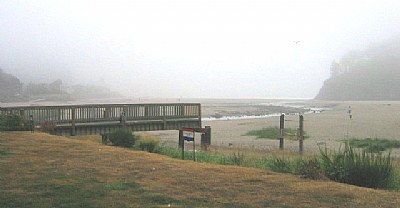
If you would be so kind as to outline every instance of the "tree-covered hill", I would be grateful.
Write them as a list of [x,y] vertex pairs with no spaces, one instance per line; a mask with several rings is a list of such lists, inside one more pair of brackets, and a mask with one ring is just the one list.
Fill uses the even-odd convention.
[[119,93],[111,91],[108,87],[104,86],[90,85],[65,85],[61,79],[59,79],[50,83],[32,83],[25,84],[21,82],[18,78],[11,74],[5,73],[0,67],[0,103],[15,102],[23,102],[39,100],[52,101],[62,101],[73,100],[86,99],[105,98],[109,98],[122,97]]
[[344,56],[339,62],[333,61],[331,68],[331,76],[324,84],[316,98],[320,100],[400,100],[400,38],[394,38],[382,44],[372,46],[364,51],[353,51]]
[[18,78],[10,74],[4,73],[2,69],[0,69],[0,102],[8,102],[18,100],[20,99],[22,90],[22,84]]

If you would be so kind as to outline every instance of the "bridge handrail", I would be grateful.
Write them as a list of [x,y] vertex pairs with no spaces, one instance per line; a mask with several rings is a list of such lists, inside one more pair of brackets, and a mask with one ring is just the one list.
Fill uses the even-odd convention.
[[74,121],[77,123],[102,122],[111,121],[120,121],[122,114],[126,122],[127,121],[148,120],[160,119],[158,120],[177,119],[201,119],[201,105],[198,103],[168,103],[164,104],[98,104],[76,105],[50,106],[28,106],[8,107],[0,108],[0,114],[17,114],[23,116],[26,120],[32,115],[35,123],[38,124],[48,121],[58,124],[65,124]]

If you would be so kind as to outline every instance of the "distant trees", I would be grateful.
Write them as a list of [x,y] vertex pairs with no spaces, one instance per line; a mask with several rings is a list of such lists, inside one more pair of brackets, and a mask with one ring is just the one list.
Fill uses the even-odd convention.
[[0,69],[0,102],[7,102],[30,101],[40,99],[40,100],[55,101],[61,101],[77,99],[111,98],[120,96],[120,94],[113,92],[108,88],[104,86],[86,85],[81,85],[65,86],[61,79],[56,80],[50,83],[29,83],[24,86],[22,82],[16,77],[10,74],[4,73],[2,69]]
[[49,84],[43,83],[29,83],[26,87],[26,93],[30,95],[34,95],[53,94],[61,94],[62,92],[61,88],[62,84],[62,81],[59,79]]
[[17,101],[21,98],[22,88],[22,84],[18,78],[10,74],[4,73],[2,69],[0,69],[0,102],[10,102]]

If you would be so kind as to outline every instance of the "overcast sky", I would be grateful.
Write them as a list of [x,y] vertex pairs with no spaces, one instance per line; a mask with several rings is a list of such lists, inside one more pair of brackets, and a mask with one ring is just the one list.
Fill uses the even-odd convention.
[[349,50],[361,50],[373,43],[383,41],[400,33],[400,1],[396,0],[357,1],[347,0],[324,1],[286,0],[266,1],[238,0],[129,0],[91,1],[79,0],[75,1],[39,0],[0,0],[0,68],[18,77],[24,82],[35,81],[50,82],[60,78],[66,83],[74,84],[79,83],[102,84],[133,97],[214,98],[313,98],[329,75],[329,68],[333,59],[337,60]]

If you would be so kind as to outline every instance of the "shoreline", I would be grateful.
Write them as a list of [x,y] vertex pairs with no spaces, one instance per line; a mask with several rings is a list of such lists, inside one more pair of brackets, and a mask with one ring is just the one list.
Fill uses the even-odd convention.
[[[344,147],[344,140],[352,138],[379,138],[393,140],[400,139],[400,101],[375,101],[343,102],[321,101],[312,101],[293,103],[312,108],[323,108],[324,110],[319,113],[310,113],[304,114],[304,129],[310,137],[304,140],[304,154],[313,154],[318,153],[320,147],[330,150],[338,150]],[[257,118],[242,116],[241,119],[208,119],[203,120],[203,126],[211,126],[212,130],[212,146],[229,147],[229,143],[234,148],[244,148],[271,151],[279,150],[279,140],[263,139],[257,139],[251,136],[244,136],[248,131],[257,130],[268,127],[279,127],[279,117],[276,113],[277,117],[271,116]],[[238,107],[227,106],[223,104],[219,108],[216,103],[211,109],[204,109],[208,106],[203,106],[204,111],[211,112],[221,109],[238,113],[242,112],[246,112],[254,106],[248,106],[244,104],[242,109]],[[178,133],[173,132],[158,132],[150,133],[166,142],[175,145],[178,140]],[[298,129],[298,115],[292,115],[290,114],[285,116],[285,128]],[[297,140],[293,140],[285,139],[285,150],[292,152],[298,152],[299,144]],[[393,149],[391,152],[393,157],[400,157],[400,149]],[[348,105],[351,105],[353,112],[353,119],[349,118],[347,111]]]

